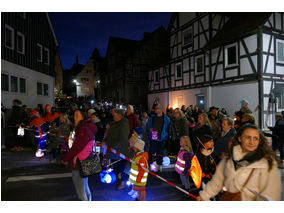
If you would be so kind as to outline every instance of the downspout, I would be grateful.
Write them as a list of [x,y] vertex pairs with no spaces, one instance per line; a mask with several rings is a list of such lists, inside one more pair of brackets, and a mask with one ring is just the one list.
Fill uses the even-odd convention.
[[257,55],[258,61],[257,65],[258,75],[258,97],[259,101],[258,112],[258,120],[259,128],[262,129],[264,128],[263,123],[263,108],[264,110],[263,102],[264,98],[263,100],[263,63],[263,33],[262,28],[259,28],[257,32],[257,46],[258,44],[257,51]]

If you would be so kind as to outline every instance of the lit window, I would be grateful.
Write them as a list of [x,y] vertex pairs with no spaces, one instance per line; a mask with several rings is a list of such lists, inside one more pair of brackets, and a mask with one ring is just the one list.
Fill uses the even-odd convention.
[[42,45],[38,44],[37,45],[37,51],[36,52],[37,56],[37,60],[41,62],[42,60]]
[[179,79],[177,78],[182,78],[182,67],[181,63],[177,64],[176,64],[175,68],[176,66],[176,78]]
[[196,57],[195,62],[195,66],[196,74],[200,74],[204,72],[204,62],[202,54],[201,56]]
[[278,63],[284,63],[284,40],[278,40],[277,38],[276,43],[277,56],[276,61]]
[[184,31],[183,32],[183,38],[182,36],[183,40],[183,46],[187,45],[191,43],[192,43],[193,39],[192,34],[192,28],[190,28]]
[[43,62],[48,65],[49,65],[49,50],[46,48],[44,48],[43,55]]
[[24,54],[25,52],[25,39],[24,35],[18,32],[17,33],[17,52],[22,53],[20,54]]
[[237,45],[235,44],[231,45],[230,45],[226,47],[225,48],[225,66],[228,67],[233,66],[238,64],[237,59],[238,61],[237,52]]
[[14,29],[11,27],[7,25],[5,25],[5,46],[10,49],[14,49]]
[[4,91],[9,91],[9,76],[6,74],[1,74],[1,90]]

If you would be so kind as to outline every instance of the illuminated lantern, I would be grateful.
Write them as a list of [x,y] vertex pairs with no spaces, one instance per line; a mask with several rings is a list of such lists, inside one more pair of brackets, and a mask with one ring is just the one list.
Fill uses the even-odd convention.
[[133,183],[128,180],[126,183],[127,186],[133,185]]
[[99,177],[100,175],[100,180],[102,183],[111,184],[115,182],[116,180],[116,176],[112,169],[108,169],[106,170],[102,170],[104,171],[100,172]]
[[158,166],[156,162],[153,162],[150,166],[151,171],[157,172],[158,170]]
[[164,158],[163,156],[163,161],[162,165],[165,166],[169,166],[170,164],[170,158],[166,156]]
[[43,153],[41,149],[38,149],[35,154],[35,156],[39,158],[44,157],[44,151]]

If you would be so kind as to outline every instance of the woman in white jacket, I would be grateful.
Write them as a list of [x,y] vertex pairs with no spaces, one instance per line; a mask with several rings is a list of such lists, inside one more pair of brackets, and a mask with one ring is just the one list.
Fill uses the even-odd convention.
[[222,190],[232,193],[240,192],[240,200],[244,201],[263,200],[280,200],[281,196],[281,177],[278,167],[279,160],[276,155],[269,146],[265,137],[259,129],[259,128],[251,124],[243,126],[235,137],[229,151],[228,155],[220,162],[212,179],[207,185],[199,194],[198,200],[209,200],[210,198],[215,196]]

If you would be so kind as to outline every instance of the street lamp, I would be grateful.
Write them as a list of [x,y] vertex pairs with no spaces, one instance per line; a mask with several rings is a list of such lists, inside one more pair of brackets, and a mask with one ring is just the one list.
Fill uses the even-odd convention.
[[76,85],[77,82],[76,78],[75,80],[74,78],[73,83],[75,83]]

